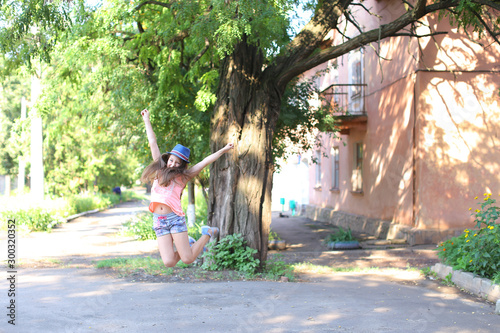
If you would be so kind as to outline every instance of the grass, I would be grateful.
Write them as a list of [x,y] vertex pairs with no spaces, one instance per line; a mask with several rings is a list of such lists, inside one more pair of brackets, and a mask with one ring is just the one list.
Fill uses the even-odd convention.
[[233,270],[215,271],[207,271],[200,267],[192,265],[187,265],[181,262],[174,268],[166,268],[160,259],[156,259],[148,257],[142,258],[118,258],[102,260],[96,263],[96,268],[110,268],[118,272],[120,277],[126,277],[136,273],[143,273],[154,276],[175,276],[182,279],[186,278],[208,280],[264,280],[277,281],[283,276],[287,277],[289,281],[296,281],[299,274],[311,273],[316,274],[355,273],[363,274],[388,273],[396,275],[399,272],[417,272],[424,276],[425,270],[410,267],[404,268],[390,268],[368,267],[364,268],[356,267],[334,267],[315,265],[307,262],[294,264],[285,264],[280,256],[274,257],[272,256],[268,259],[265,271],[250,274]]
[[319,274],[342,273],[354,272],[359,273],[367,273],[376,271],[380,271],[380,268],[376,267],[361,268],[359,267],[332,267],[328,266],[316,265],[309,263],[303,262],[305,263],[300,263],[292,265],[294,272],[299,273],[314,273]]
[[316,265],[309,263],[299,263],[297,264],[293,264],[292,266],[294,273],[311,273],[320,274],[343,273],[371,273],[392,271],[399,272],[407,272],[412,271],[419,272],[424,275],[422,271],[419,269],[411,267],[403,268],[390,268],[368,267],[335,267]]
[[266,270],[258,273],[250,273],[227,269],[220,271],[212,271],[206,270],[194,264],[187,265],[181,261],[173,268],[168,268],[164,266],[162,260],[158,258],[144,257],[122,257],[100,260],[95,263],[96,268],[101,269],[107,268],[112,269],[118,273],[120,277],[127,277],[134,274],[141,273],[152,276],[167,276],[174,275],[180,278],[202,279],[209,280],[239,280],[252,279],[279,280],[281,276],[287,276],[290,282],[296,279],[290,264],[285,264],[280,256],[275,256],[270,256],[266,264]]
[[173,269],[165,267],[162,260],[149,257],[138,257],[134,258],[118,258],[108,259],[102,260],[97,262],[96,267],[99,268],[111,268],[119,272],[121,276],[127,276],[136,272],[141,271],[149,275],[169,275],[173,273]]

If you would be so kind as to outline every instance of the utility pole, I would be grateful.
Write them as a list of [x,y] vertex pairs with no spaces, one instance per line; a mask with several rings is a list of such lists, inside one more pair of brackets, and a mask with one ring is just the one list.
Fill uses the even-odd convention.
[[31,178],[31,194],[34,200],[43,200],[44,196],[44,182],[43,159],[43,151],[42,120],[35,106],[38,98],[41,93],[41,65],[39,73],[34,73],[31,78],[31,100],[32,106],[30,111],[31,119],[31,168],[30,172]]
[[188,182],[188,200],[187,215],[188,225],[192,228],[195,224],[196,215],[195,214],[195,187],[194,180],[192,180]]
[[[19,163],[18,184],[18,193],[21,194],[24,192],[25,182],[25,167],[26,163],[23,156],[19,156]],[[21,120],[27,119],[26,118],[27,114],[27,102],[25,97],[23,96],[21,100]]]

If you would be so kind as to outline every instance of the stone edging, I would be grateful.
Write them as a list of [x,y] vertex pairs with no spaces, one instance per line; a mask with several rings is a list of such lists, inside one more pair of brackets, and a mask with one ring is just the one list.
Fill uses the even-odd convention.
[[464,272],[460,270],[453,270],[452,267],[438,263],[431,267],[431,271],[435,272],[441,279],[444,279],[451,274],[451,280],[455,285],[492,302],[496,302],[496,308],[495,313],[500,315],[500,285],[494,284],[491,280],[474,276],[474,274],[469,272]]
[[68,222],[77,218],[83,216],[90,214],[95,213],[109,209],[114,207],[116,205],[112,205],[105,207],[83,212],[69,216],[65,218],[65,221]]

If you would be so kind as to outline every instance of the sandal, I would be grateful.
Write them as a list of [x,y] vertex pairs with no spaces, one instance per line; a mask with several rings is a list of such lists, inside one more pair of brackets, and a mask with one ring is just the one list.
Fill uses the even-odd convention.
[[215,237],[218,235],[219,231],[219,230],[217,227],[203,226],[202,225],[201,230],[202,235],[207,235],[211,237]]

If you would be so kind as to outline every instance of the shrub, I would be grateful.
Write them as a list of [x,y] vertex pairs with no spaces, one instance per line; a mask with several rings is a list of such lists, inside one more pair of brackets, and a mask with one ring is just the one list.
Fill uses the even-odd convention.
[[60,223],[64,222],[65,220],[61,215],[54,211],[38,207],[25,210],[11,211],[4,211],[0,213],[2,217],[2,221],[6,221],[9,219],[15,219],[17,226],[21,226],[26,228],[32,231],[51,231],[53,227]]
[[347,231],[345,230],[341,227],[340,226],[338,231],[329,235],[325,240],[326,243],[337,242],[352,241],[356,240],[352,235],[351,229],[349,227]]
[[265,269],[265,274],[268,278],[276,280],[280,278],[281,276],[285,276],[289,278],[289,282],[294,280],[293,267],[283,261],[284,256],[281,254],[272,254],[266,262]]
[[122,235],[134,237],[135,239],[140,240],[156,239],[155,233],[152,227],[152,214],[149,212],[141,212],[137,214],[123,225],[121,232]]
[[273,240],[279,241],[281,240],[280,236],[275,232],[274,231],[270,231],[269,233],[268,240],[271,241],[275,241]]
[[485,198],[480,203],[480,209],[476,209],[472,214],[475,218],[475,229],[465,229],[463,233],[458,237],[454,237],[438,245],[438,256],[444,263],[451,266],[455,269],[474,273],[480,276],[491,279],[496,283],[500,283],[500,276],[498,273],[500,269],[500,227],[496,222],[500,215],[500,208],[495,205],[496,201],[491,198],[491,194],[485,193]]
[[100,209],[108,207],[112,205],[120,202],[120,197],[115,194],[84,194],[86,195],[70,196],[68,199],[68,204],[71,208],[74,213],[79,213],[96,209]]
[[[1,228],[5,229],[7,219],[15,219],[17,225],[28,229],[31,231],[51,231],[57,224],[66,222],[66,217],[75,214],[96,209],[100,209],[108,207],[113,204],[119,203],[122,199],[118,195],[112,194],[87,194],[83,195],[77,195],[64,198],[47,199],[37,203],[31,207],[26,209],[22,208],[24,203],[29,200],[29,196],[22,196],[13,198],[7,202],[9,209],[0,212],[1,220]],[[137,198],[138,196],[134,194],[127,194],[122,198]],[[17,204],[10,205],[11,201],[16,201]]]
[[258,251],[247,246],[245,241],[241,234],[233,234],[222,238],[217,244],[211,243],[207,245],[208,251],[204,253],[204,261],[203,268],[209,270],[215,270],[234,269],[238,271],[250,274],[253,274],[259,265],[260,261],[252,256]]

